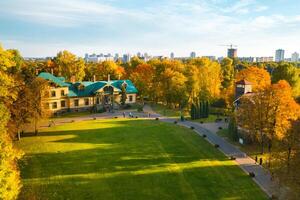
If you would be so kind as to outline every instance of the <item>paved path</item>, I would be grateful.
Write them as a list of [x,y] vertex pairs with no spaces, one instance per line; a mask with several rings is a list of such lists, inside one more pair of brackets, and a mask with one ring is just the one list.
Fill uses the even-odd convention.
[[[206,135],[206,140],[212,144],[219,144],[219,150],[229,157],[234,156],[238,165],[247,173],[252,172],[256,173],[253,179],[261,188],[264,191],[270,196],[272,195],[272,191],[274,187],[274,184],[271,180],[271,176],[269,172],[259,165],[251,158],[245,153],[221,137],[216,134],[220,127],[224,128],[227,127],[227,124],[222,122],[216,123],[207,123],[201,124],[196,122],[186,121],[182,122],[178,121],[178,125],[184,126],[189,128],[193,125],[195,132],[201,136]],[[114,113],[109,113],[93,114],[85,116],[68,118],[61,118],[53,119],[55,125],[74,122],[75,121],[79,121],[90,120],[94,118],[101,119],[118,117],[123,118],[123,111],[117,111]],[[129,113],[130,112],[135,116],[137,116],[140,118],[149,118],[149,112],[150,114],[150,118],[155,118],[159,117],[162,121],[170,123],[174,123],[175,120],[170,118],[161,116],[153,111],[149,105],[145,105],[143,113],[132,111],[126,111],[125,110],[127,118]],[[46,122],[47,124],[40,126],[40,128],[47,127],[50,123]]]
[[[271,174],[261,166],[257,164],[254,160],[245,153],[235,146],[231,144],[223,138],[216,134],[220,127],[227,128],[228,124],[223,122],[213,123],[207,123],[201,124],[196,122],[186,121],[182,122],[178,120],[177,124],[183,126],[190,128],[192,125],[195,129],[196,133],[201,136],[206,135],[206,140],[212,144],[216,144],[220,145],[219,150],[229,157],[234,156],[238,165],[248,174],[250,172],[254,172],[255,176],[253,179],[261,188],[262,190],[266,192],[269,197],[271,197],[273,193],[275,186],[271,179]],[[165,122],[174,123],[175,120],[167,117],[163,117],[158,115],[159,114],[154,113],[151,107],[146,105],[144,110],[155,115]]]

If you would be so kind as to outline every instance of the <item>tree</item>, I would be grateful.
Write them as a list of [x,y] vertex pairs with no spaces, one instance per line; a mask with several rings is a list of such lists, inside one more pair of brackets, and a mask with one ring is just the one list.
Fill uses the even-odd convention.
[[221,62],[222,75],[223,79],[222,83],[222,87],[226,89],[232,85],[233,85],[234,75],[234,73],[233,60],[229,58],[224,58]]
[[249,67],[249,68],[242,70],[241,71],[237,73],[236,78],[237,81],[245,79],[253,84],[253,91],[258,91],[267,87],[270,86],[271,82],[271,78],[269,74],[266,70],[260,68],[254,67]]
[[124,72],[123,68],[117,65],[115,62],[111,61],[103,61],[103,62],[98,64],[96,68],[95,74],[98,80],[107,80],[108,76],[109,74],[111,78],[112,79],[119,79],[119,77],[121,77]]
[[290,63],[280,63],[278,67],[276,67],[273,71],[272,78],[272,82],[275,83],[276,83],[281,80],[285,80],[290,84],[293,89],[293,95],[297,97],[298,96],[300,95],[300,81],[299,74],[300,76],[300,71],[297,67]]
[[13,92],[11,92],[11,88],[13,88],[14,84],[13,78],[7,73],[11,68],[15,66],[15,62],[13,60],[13,56],[10,51],[5,51],[0,45],[0,117],[0,179],[0,199],[12,200],[17,198],[20,191],[21,186],[20,175],[19,170],[17,166],[17,161],[22,157],[22,153],[16,150],[13,146],[12,141],[7,131],[7,124],[9,120],[10,116],[9,111],[6,106],[12,103],[10,102],[16,98],[16,94]]
[[124,107],[127,98],[126,91],[126,86],[127,85],[123,84],[121,90],[121,105],[123,105]]
[[133,82],[137,88],[139,92],[140,98],[143,102],[145,96],[149,97],[152,96],[151,93],[153,90],[154,68],[149,64],[140,64],[134,69],[130,76],[130,78]]
[[72,76],[74,76],[77,81],[81,81],[84,78],[85,74],[85,70],[84,72],[85,66],[84,60],[80,58],[75,58],[77,57],[73,54],[65,50],[58,53],[56,59],[55,57],[55,61],[58,66],[59,70],[59,75],[60,75],[66,78],[66,79],[70,81]]
[[49,112],[47,108],[48,107],[45,102],[45,100],[48,96],[47,91],[48,85],[46,80],[37,77],[27,86],[30,90],[30,104],[28,108],[30,113],[31,113],[32,119],[34,125],[35,133],[36,135],[38,132],[37,125],[40,120],[48,117],[49,116]]

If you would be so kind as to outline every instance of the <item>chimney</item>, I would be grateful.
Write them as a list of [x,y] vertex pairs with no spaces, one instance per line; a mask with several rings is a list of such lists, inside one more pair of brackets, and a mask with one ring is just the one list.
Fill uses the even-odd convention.
[[108,82],[110,82],[110,74],[108,74]]
[[73,76],[72,75],[70,79],[71,83],[75,83],[76,81],[76,79],[74,75]]
[[97,76],[93,75],[93,82],[96,82],[96,77]]

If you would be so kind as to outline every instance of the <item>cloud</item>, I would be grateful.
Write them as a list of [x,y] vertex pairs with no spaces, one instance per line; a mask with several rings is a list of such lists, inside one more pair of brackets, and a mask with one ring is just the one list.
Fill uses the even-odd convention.
[[[268,14],[264,10],[270,10],[269,5],[261,4],[261,1],[255,0],[168,0],[152,1],[142,0],[138,1],[96,0],[92,1],[76,0],[27,0],[25,5],[24,0],[12,0],[8,1],[0,1],[0,14],[18,22],[25,22],[42,30],[47,30],[46,34],[50,35],[54,38],[51,42],[47,37],[43,37],[39,32],[35,33],[36,38],[28,38],[20,37],[18,47],[22,47],[27,52],[31,51],[33,55],[38,54],[42,45],[46,43],[52,53],[61,48],[66,48],[81,54],[85,51],[104,51],[118,52],[151,51],[156,54],[161,54],[172,51],[181,55],[187,54],[191,51],[200,51],[204,54],[221,54],[226,51],[216,45],[226,43],[248,44],[250,49],[252,43],[260,42],[266,44],[263,40],[270,41],[283,35],[298,35],[300,31],[296,30],[300,22],[300,15],[287,16],[274,13]],[[13,36],[2,36],[2,39],[17,40]],[[28,33],[33,30],[23,30]],[[291,27],[295,29],[292,34]],[[27,43],[21,42],[27,39]]]

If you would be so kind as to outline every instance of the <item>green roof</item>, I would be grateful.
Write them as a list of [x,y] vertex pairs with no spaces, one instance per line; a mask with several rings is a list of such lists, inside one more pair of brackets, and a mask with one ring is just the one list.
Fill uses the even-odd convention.
[[[40,77],[55,83],[60,86],[63,87],[67,87],[69,88],[69,92],[67,96],[72,97],[78,97],[91,96],[95,95],[98,90],[108,85],[111,85],[117,89],[117,91],[121,92],[122,84],[125,82],[127,85],[126,89],[126,93],[130,94],[134,94],[138,93],[138,92],[133,83],[129,80],[111,80],[110,82],[104,81],[99,81],[93,82],[89,81],[85,81],[73,83],[66,82],[62,81],[65,79],[62,77],[56,77],[49,73],[43,72],[41,73],[40,73],[38,77]],[[78,90],[78,86],[80,86],[81,85],[85,86],[83,90]]]
[[64,82],[65,81],[60,78],[62,77],[55,77],[55,76],[51,74],[46,72],[43,72],[41,73],[37,76],[46,80],[48,80],[62,87],[66,87],[70,85],[69,84]]

